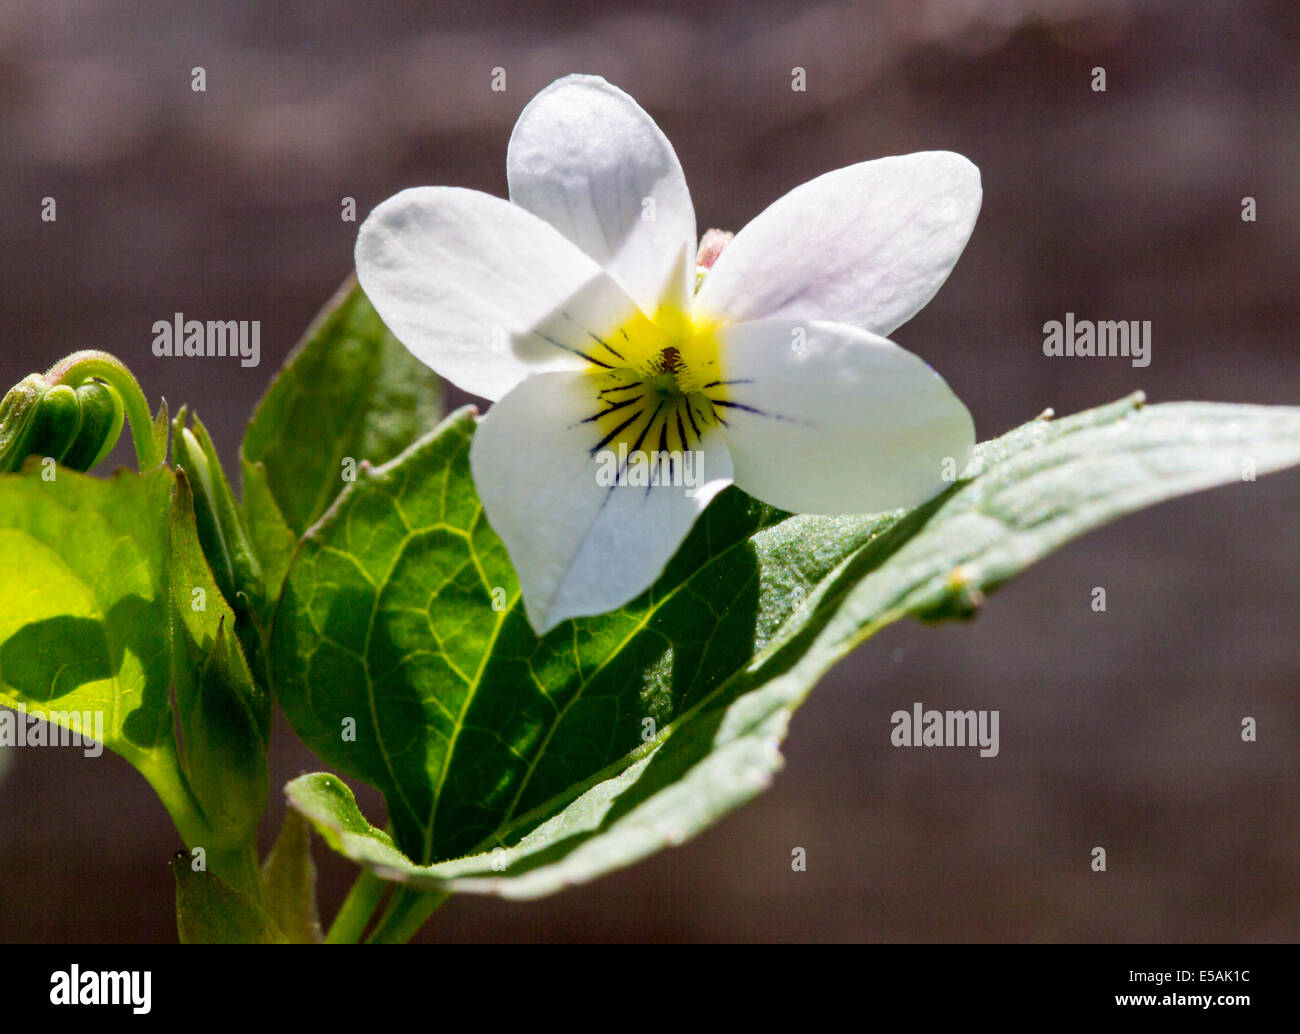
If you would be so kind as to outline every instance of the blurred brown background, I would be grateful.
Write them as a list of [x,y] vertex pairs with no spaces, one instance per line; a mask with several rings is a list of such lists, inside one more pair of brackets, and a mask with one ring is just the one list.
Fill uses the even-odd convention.
[[[981,166],[986,199],[973,239],[947,286],[895,339],[930,360],[972,409],[982,438],[996,435],[1051,405],[1064,414],[1144,388],[1151,398],[1300,404],[1297,279],[1300,238],[1300,33],[1295,2],[1070,0],[768,4],[730,2],[471,4],[345,2],[99,3],[5,0],[0,10],[0,380],[6,385],[80,347],[108,348],[131,365],[150,396],[197,407],[231,464],[245,417],[298,334],[349,269],[357,224],[340,221],[340,199],[355,196],[359,214],[409,184],[455,184],[505,194],[505,149],[513,119],[536,90],[569,71],[599,72],[638,98],[674,142],[693,190],[700,227],[738,228],[784,191],[823,171],[868,158],[929,148],[959,150]],[[795,719],[775,788],[691,843],[588,886],[528,905],[456,898],[437,915],[425,939],[560,940],[1294,940],[1300,936],[1300,545],[1300,475],[1296,471],[1163,505],[1090,535],[1006,586],[971,625],[894,626],[838,666]],[[52,750],[15,752],[0,791],[0,941],[174,940],[169,853],[180,845],[160,805],[124,761]],[[918,700],[927,706],[1001,709],[1001,756],[891,748],[889,714]],[[262,364],[153,358],[150,325],[178,310],[197,318],[262,320]],[[1087,319],[1152,320],[1153,362],[1143,370],[1122,359],[1045,359],[1040,325],[1069,311]],[[280,721],[272,785],[318,766]],[[332,915],[352,872],[319,843],[323,910]],[[1242,716],[1258,718],[1259,743],[1240,742]],[[1107,848],[1109,872],[1089,871],[1092,846]],[[807,69],[807,93],[790,91],[791,67]],[[1092,586],[1107,588],[1108,612],[1090,610]],[[1257,198],[1258,222],[1241,221],[1242,197]],[[207,93],[190,91],[192,67],[206,68]],[[57,223],[39,219],[44,196],[57,198]],[[792,847],[807,849],[807,872],[791,872]],[[507,69],[507,92],[489,90],[495,66]],[[1106,68],[1107,92],[1089,88],[1094,66]],[[267,843],[283,807],[274,794]]]

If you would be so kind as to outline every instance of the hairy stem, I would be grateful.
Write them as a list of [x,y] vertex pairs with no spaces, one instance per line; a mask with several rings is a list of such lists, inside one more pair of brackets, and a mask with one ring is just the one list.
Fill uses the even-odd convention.
[[95,350],[86,350],[73,353],[54,365],[46,374],[51,384],[63,384],[75,388],[93,379],[104,381],[115,390],[121,399],[134,442],[139,470],[143,472],[152,469],[165,461],[165,448],[161,446],[155,434],[154,423],[147,401],[135,377],[121,361],[109,353]]
[[367,939],[367,943],[386,944],[406,943],[415,935],[436,909],[444,903],[450,895],[447,891],[423,892],[401,886],[394,894],[377,928]]
[[227,843],[212,829],[183,773],[173,743],[160,758],[136,764],[163,804],[187,849],[203,848],[206,867],[232,887],[260,902],[264,897],[255,843]]
[[367,868],[363,867],[333,921],[325,938],[325,944],[335,944],[358,943],[388,889],[388,884]]

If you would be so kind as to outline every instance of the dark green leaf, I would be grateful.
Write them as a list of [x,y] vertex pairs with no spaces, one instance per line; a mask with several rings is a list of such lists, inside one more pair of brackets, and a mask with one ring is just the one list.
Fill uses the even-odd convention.
[[[690,836],[763,788],[780,762],[779,744],[794,710],[829,666],[877,629],[906,616],[967,616],[986,593],[1067,540],[1122,514],[1159,500],[1300,463],[1300,409],[1186,403],[1147,407],[1136,397],[1056,422],[1037,420],[979,448],[960,481],[941,497],[911,512],[848,518],[784,517],[729,490],[712,505],[653,590],[620,612],[566,624],[538,641],[520,614],[518,590],[499,542],[483,522],[465,461],[473,420],[463,412],[391,464],[365,475],[306,538],[286,581],[272,647],[273,674],[285,708],[300,735],[330,764],[385,791],[394,838],[368,825],[337,778],[305,775],[288,786],[290,800],[337,849],[381,872],[423,888],[532,897],[584,880]],[[492,588],[505,588],[506,609],[492,610]],[[349,717],[357,725],[355,742],[340,735]]]
[[173,858],[171,865],[176,882],[176,905],[179,941],[183,944],[260,944],[285,943],[286,939],[264,908],[250,896],[234,889],[213,873],[194,869],[190,853],[182,852]]
[[252,464],[242,459],[242,476],[243,492],[242,507],[251,542],[262,569],[266,599],[272,603],[278,598],[282,583],[299,538],[288,526],[266,482],[267,471],[263,463]]
[[[242,450],[245,474],[245,504],[250,505],[249,468],[261,467],[264,485],[289,530],[301,536],[344,487],[344,460],[377,465],[386,462],[435,424],[440,410],[439,380],[390,334],[358,286],[350,279],[312,324],[262,399],[246,432]],[[248,510],[255,540],[283,538],[264,497]],[[259,522],[271,520],[271,532],[256,531]]]

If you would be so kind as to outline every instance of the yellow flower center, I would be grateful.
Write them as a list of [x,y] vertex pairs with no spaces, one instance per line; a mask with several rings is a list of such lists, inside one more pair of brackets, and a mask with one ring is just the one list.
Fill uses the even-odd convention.
[[677,307],[661,307],[650,319],[641,313],[609,332],[596,337],[598,345],[593,354],[603,366],[592,365],[590,374],[596,411],[582,422],[593,425],[592,455],[603,449],[685,451],[697,449],[705,431],[716,423],[725,426],[726,382],[720,363],[717,324],[695,320]]

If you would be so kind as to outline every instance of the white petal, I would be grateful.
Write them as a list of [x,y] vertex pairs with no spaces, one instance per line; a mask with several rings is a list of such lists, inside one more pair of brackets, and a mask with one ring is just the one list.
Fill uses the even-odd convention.
[[549,222],[615,276],[645,312],[652,314],[666,294],[677,306],[690,299],[694,264],[680,259],[693,256],[695,247],[695,215],[684,175],[674,149],[650,116],[628,95],[598,76],[572,75],[556,81],[533,98],[521,113],[510,140],[506,162],[511,200]]
[[868,513],[918,505],[943,490],[965,466],[974,444],[974,425],[967,410],[938,375],[917,357],[883,338],[842,324],[773,320],[733,325],[719,332],[726,404],[718,407],[731,452],[735,484],[762,501],[796,513]]
[[870,161],[829,172],[788,192],[741,230],[715,263],[696,299],[697,312],[734,322],[772,318],[836,321],[886,335],[921,309],[944,283],[972,232],[982,198],[979,170],[963,156],[948,152],[924,152]]
[[[710,500],[730,482],[731,466],[725,443],[717,433],[705,434],[692,467],[694,488],[678,485],[606,487],[597,481],[598,459],[591,454],[601,437],[594,424],[580,422],[597,411],[595,380],[587,373],[550,373],[528,379],[490,409],[477,428],[470,455],[473,477],[489,523],[504,542],[520,580],[526,615],[539,636],[567,618],[605,613],[632,600],[653,584]],[[656,447],[648,440],[641,446],[646,452]]]
[[584,367],[597,344],[595,337],[610,332],[637,311],[633,302],[605,271],[546,222],[506,201],[478,191],[443,186],[406,189],[377,206],[360,229],[355,254],[358,280],[387,326],[416,357],[467,392],[495,400],[532,372]]

